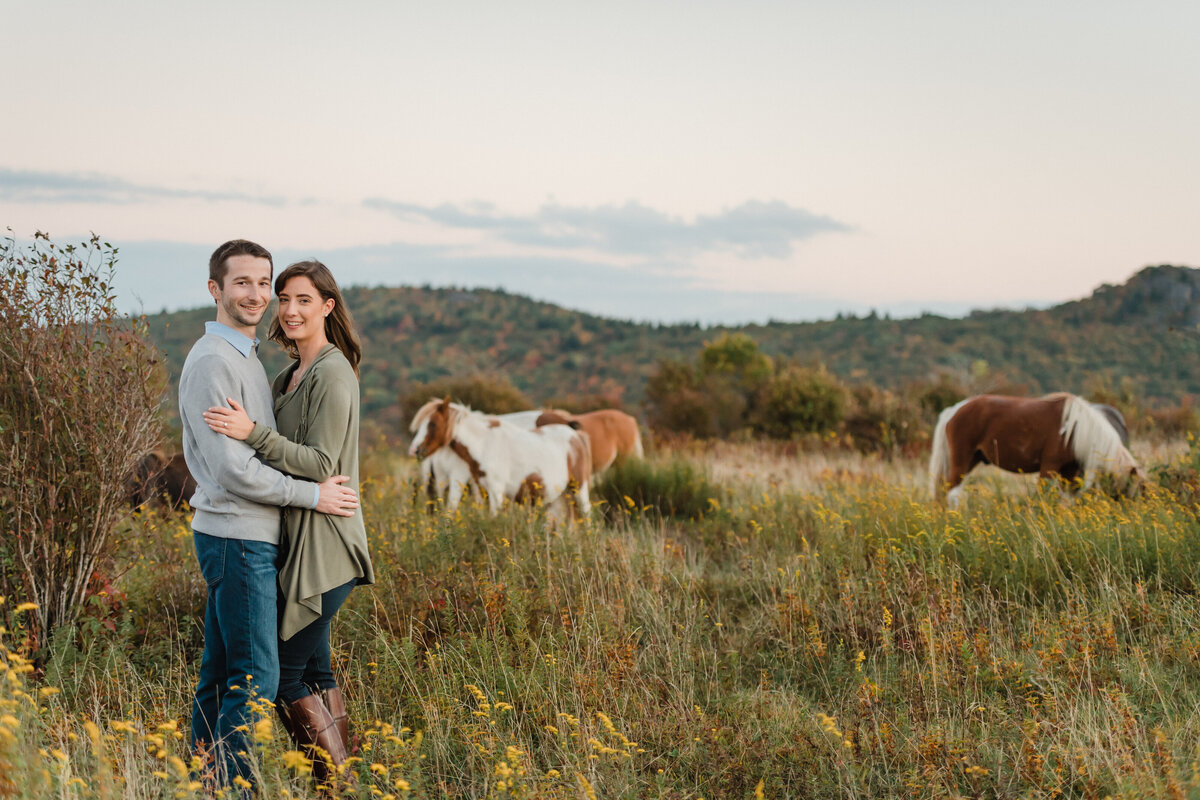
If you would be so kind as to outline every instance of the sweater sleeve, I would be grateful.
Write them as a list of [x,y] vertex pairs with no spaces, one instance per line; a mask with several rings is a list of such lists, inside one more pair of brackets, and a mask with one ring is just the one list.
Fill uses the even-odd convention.
[[317,488],[314,482],[293,478],[265,464],[246,443],[212,431],[202,417],[205,410],[214,406],[224,406],[226,397],[241,397],[240,383],[232,368],[223,358],[207,355],[197,364],[187,385],[180,388],[180,408],[184,426],[188,428],[196,443],[199,457],[203,460],[209,473],[221,488],[227,492],[264,505],[288,506],[311,509]]
[[308,430],[303,441],[294,442],[266,426],[257,423],[245,443],[260,453],[268,464],[286,473],[316,481],[322,481],[334,475],[338,468],[337,457],[342,451],[352,423],[352,413],[357,385],[329,371],[308,376],[314,381],[309,398],[310,406],[307,412]]

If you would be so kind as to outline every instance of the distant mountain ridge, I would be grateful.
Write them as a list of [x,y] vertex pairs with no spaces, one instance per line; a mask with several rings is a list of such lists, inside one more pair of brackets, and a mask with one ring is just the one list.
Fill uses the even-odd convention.
[[1103,322],[1119,325],[1140,324],[1193,328],[1200,324],[1200,269],[1163,265],[1144,269],[1130,278],[1124,285],[1105,284],[1099,287],[1086,299],[1065,303],[1055,309],[1065,320]]
[[[656,325],[603,318],[498,290],[415,287],[348,288],[344,294],[365,342],[362,375],[364,415],[391,429],[398,424],[398,400],[420,383],[441,377],[477,373],[504,375],[536,402],[573,395],[603,395],[637,412],[646,382],[661,359],[693,360],[702,345],[727,331],[745,331],[769,354],[803,363],[820,362],[846,380],[893,387],[942,372],[961,374],[1002,373],[1006,381],[1034,393],[1059,389],[1082,393],[1099,382],[1132,381],[1139,393],[1152,400],[1176,403],[1185,395],[1200,394],[1200,269],[1164,265],[1147,267],[1120,285],[1103,285],[1086,298],[1042,310],[978,310],[961,319],[931,315],[895,320],[873,314],[819,322],[707,327],[691,324]],[[214,313],[210,307],[147,316],[152,336],[165,353],[173,387],[185,355]],[[265,342],[261,355],[271,374],[287,365],[281,349]]]

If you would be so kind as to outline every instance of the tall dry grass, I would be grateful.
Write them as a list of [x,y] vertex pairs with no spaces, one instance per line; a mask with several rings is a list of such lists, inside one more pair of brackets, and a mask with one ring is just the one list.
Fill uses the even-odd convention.
[[[831,453],[814,455],[758,445],[723,445],[659,453],[641,481],[677,487],[680,474],[722,493],[689,516],[649,509],[602,515],[574,528],[550,526],[540,513],[511,508],[494,519],[470,506],[453,515],[427,508],[408,462],[381,448],[364,460],[363,500],[379,584],[355,592],[335,623],[336,660],[362,743],[355,794],[364,797],[1126,797],[1196,795],[1200,734],[1200,523],[1195,508],[1157,487],[1125,503],[1088,493],[1071,502],[1029,480],[980,474],[961,514],[929,503],[922,464]],[[149,514],[130,522],[123,534],[125,572],[76,630],[60,638],[42,675],[21,659],[22,613],[13,597],[6,602],[0,709],[0,797],[201,797],[190,778],[184,732],[200,647],[202,588],[184,518]],[[265,797],[313,796],[302,764],[266,715],[259,727]]]

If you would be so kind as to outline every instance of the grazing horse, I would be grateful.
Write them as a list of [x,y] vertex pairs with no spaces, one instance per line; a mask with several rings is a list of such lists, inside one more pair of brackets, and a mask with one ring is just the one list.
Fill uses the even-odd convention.
[[592,477],[597,476],[612,465],[617,459],[630,457],[643,458],[644,454],[638,425],[635,418],[623,412],[613,409],[605,409],[579,414],[551,409],[537,411],[529,411],[503,415],[499,417],[525,428],[533,429],[552,424],[564,424],[579,428],[589,436],[592,455]]
[[574,490],[575,509],[583,517],[590,513],[589,484],[591,468],[590,446],[586,434],[565,425],[548,425],[531,431],[446,400],[431,400],[418,410],[410,426],[413,436],[409,454],[424,457],[431,463],[429,474],[422,466],[422,475],[439,493],[444,488],[449,491],[447,506],[455,509],[467,485],[475,493],[486,492],[491,513],[498,511],[505,497],[517,502],[542,500],[554,517],[566,510],[566,495]]
[[930,464],[931,488],[936,498],[948,491],[949,507],[957,507],[962,491],[961,482],[969,471],[979,463],[992,464],[1008,471],[1029,473],[1036,472],[1044,479],[1055,473],[1070,482],[1083,473],[1085,487],[1092,485],[1097,473],[1104,472],[1116,476],[1129,494],[1138,487],[1140,476],[1137,464],[1106,417],[1085,400],[1066,393],[1055,393],[1039,398],[981,395],[970,398],[942,411],[935,429]]

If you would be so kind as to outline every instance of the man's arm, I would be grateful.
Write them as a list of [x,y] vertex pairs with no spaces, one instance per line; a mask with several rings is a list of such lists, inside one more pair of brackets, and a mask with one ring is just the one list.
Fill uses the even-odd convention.
[[213,432],[204,421],[203,412],[209,407],[222,404],[227,396],[239,397],[241,393],[237,378],[225,360],[215,355],[201,358],[181,383],[180,390],[181,421],[197,444],[197,453],[213,480],[226,492],[266,505],[314,508],[320,512],[352,517],[357,504],[357,493],[339,484],[346,478],[337,481],[332,478],[320,484],[293,478],[268,466],[256,457],[253,449],[244,443]]

